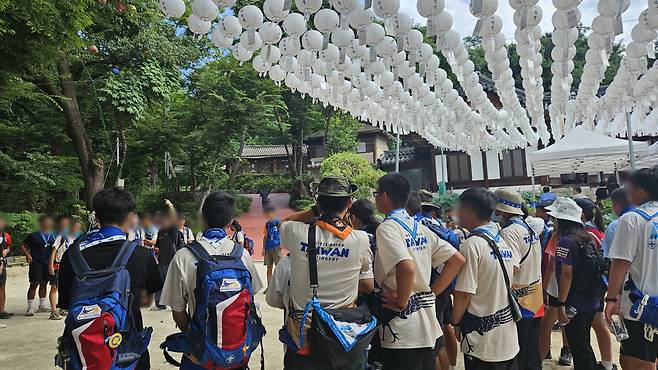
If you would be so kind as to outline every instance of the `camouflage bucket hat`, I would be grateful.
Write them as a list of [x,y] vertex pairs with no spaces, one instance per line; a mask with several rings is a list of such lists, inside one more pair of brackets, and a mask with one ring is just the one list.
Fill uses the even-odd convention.
[[440,206],[434,203],[434,194],[427,190],[423,189],[419,191],[419,194],[421,202],[421,206],[424,207],[431,207],[440,210]]
[[348,179],[339,175],[330,175],[322,178],[319,184],[315,182],[311,184],[311,189],[316,196],[343,197],[353,196],[359,188],[355,185],[350,183]]

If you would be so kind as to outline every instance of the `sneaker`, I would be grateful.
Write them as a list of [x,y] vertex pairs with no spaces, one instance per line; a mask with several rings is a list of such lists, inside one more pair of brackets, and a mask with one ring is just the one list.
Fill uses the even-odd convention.
[[34,316],[34,310],[33,308],[29,308],[26,313],[25,316],[29,317]]
[[0,312],[0,319],[8,319],[13,316],[14,316],[14,313],[3,311],[4,312]]
[[550,350],[550,348],[548,352],[546,355],[545,360],[551,360],[552,358],[552,354]]
[[49,319],[50,320],[60,320],[63,318],[60,316],[55,312],[51,312]]
[[560,357],[558,361],[558,364],[562,366],[571,366],[572,362],[572,356],[570,348],[564,346],[561,350]]
[[48,308],[44,306],[40,306],[37,311],[37,313],[42,313],[51,312],[50,308]]
[[[607,370],[600,361],[597,364],[597,370]],[[612,370],[618,370],[618,368],[616,364],[612,364]]]
[[68,314],[68,312],[66,310],[60,309],[59,308],[58,315],[63,316],[67,316]]
[[552,331],[560,331],[562,327],[560,322],[559,321],[555,323],[552,328]]

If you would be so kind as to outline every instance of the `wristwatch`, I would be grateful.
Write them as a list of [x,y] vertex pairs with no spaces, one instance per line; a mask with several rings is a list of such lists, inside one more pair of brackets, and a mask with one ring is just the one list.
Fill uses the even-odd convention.
[[604,298],[605,302],[618,302],[618,298],[616,297],[606,297]]
[[566,306],[566,302],[560,301],[559,300],[556,304],[556,307],[564,307]]

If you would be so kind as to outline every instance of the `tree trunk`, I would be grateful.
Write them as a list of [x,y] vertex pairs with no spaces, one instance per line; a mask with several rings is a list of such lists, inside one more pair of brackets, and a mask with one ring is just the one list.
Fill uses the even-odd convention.
[[119,142],[119,151],[117,154],[117,172],[115,184],[118,184],[118,182],[122,177],[122,172],[124,164],[127,154],[127,142],[125,134],[125,127],[124,116],[118,113],[117,118],[117,126]]
[[75,82],[72,77],[68,57],[64,52],[57,66],[59,77],[60,92],[48,78],[41,78],[36,81],[36,85],[55,100],[63,112],[65,119],[65,127],[67,134],[73,142],[79,161],[82,175],[85,184],[84,195],[84,200],[91,209],[93,196],[102,189],[104,185],[104,168],[103,161],[95,156],[91,141],[88,136],[80,112],[75,86]]
[[188,153],[190,162],[190,191],[195,193],[197,185],[196,164],[196,158],[193,153],[194,153],[194,149],[195,148],[191,147]]
[[235,184],[235,180],[239,172],[241,165],[242,154],[245,146],[246,140],[247,127],[244,125],[240,134],[240,144],[238,154],[234,161],[233,165],[231,166],[231,170],[228,181],[228,185],[227,185],[229,189],[233,189]]

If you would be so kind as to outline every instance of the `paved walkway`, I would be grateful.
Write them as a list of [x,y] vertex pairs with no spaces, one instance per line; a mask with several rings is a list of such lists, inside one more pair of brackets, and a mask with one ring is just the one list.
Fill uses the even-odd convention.
[[[242,215],[239,219],[245,233],[250,238],[255,241],[255,249],[253,259],[257,261],[263,261],[263,256],[262,254],[264,231],[265,224],[267,220],[264,214],[260,197],[256,194],[245,194],[252,199],[251,207],[248,213]],[[294,212],[294,210],[288,208],[289,194],[285,193],[270,194],[271,203],[277,208],[276,214],[280,219]]]

